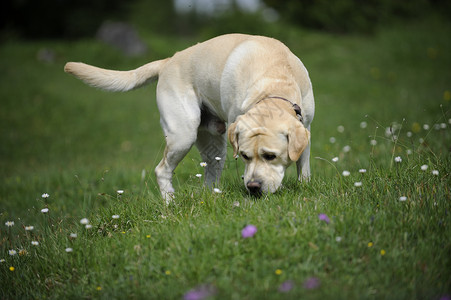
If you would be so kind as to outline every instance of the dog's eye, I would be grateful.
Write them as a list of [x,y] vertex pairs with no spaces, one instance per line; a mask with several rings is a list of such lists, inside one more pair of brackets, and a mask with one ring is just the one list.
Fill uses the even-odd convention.
[[241,155],[243,158],[243,159],[248,160],[250,160],[250,156],[249,158],[247,155],[242,152]]
[[263,158],[268,161],[274,160],[276,157],[276,155],[272,154],[265,153],[267,154],[263,154]]

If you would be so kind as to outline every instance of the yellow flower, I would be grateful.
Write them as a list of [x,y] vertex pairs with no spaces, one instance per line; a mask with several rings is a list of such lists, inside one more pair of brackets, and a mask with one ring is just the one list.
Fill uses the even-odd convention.
[[145,236],[147,237],[145,238],[150,238],[152,236],[149,234]]
[[414,122],[412,125],[412,130],[414,133],[418,133],[421,129],[421,127],[419,123],[418,122]]
[[170,270],[166,270],[165,273],[167,275],[171,275],[171,271]]
[[102,287],[101,286],[97,286],[96,289],[97,291],[101,291],[102,289]]
[[369,248],[373,246],[373,242],[369,242],[368,245]]
[[15,269],[12,265],[9,269],[11,271],[15,271]]
[[450,101],[451,99],[451,92],[448,90],[446,90],[443,95],[443,99],[446,101]]
[[387,253],[386,252],[383,248],[380,252],[381,256],[383,256]]
[[276,276],[277,275],[281,275],[282,274],[282,270],[278,269],[275,271]]

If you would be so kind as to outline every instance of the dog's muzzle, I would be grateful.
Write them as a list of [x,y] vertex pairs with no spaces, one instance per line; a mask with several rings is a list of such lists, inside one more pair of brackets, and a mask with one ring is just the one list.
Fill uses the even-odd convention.
[[261,195],[262,191],[262,181],[258,180],[252,180],[248,182],[246,186],[247,186],[247,188],[252,195],[256,195],[257,196]]

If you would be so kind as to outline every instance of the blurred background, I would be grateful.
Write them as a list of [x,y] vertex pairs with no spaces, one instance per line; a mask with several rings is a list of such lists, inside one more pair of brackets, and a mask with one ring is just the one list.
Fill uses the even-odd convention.
[[165,1],[147,0],[39,0],[10,0],[2,4],[0,23],[3,39],[12,37],[29,38],[59,38],[70,39],[94,36],[105,21],[125,22],[140,30],[150,31],[173,35],[194,35],[211,36],[233,32],[242,32],[272,35],[280,35],[284,33],[284,28],[276,25],[291,25],[345,34],[355,33],[366,34],[373,33],[378,26],[402,19],[414,19],[431,11],[438,12],[443,15],[449,17],[451,13],[451,2],[446,0],[414,0],[410,1],[374,0],[367,1],[349,0],[330,1],[326,0],[172,0]]

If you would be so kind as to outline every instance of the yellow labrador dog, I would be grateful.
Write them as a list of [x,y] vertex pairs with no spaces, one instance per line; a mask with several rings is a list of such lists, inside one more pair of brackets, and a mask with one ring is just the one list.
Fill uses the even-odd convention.
[[239,34],[229,34],[214,38],[181,51],[169,58],[152,62],[131,71],[116,71],[103,69],[81,63],[68,62],[64,70],[92,86],[109,91],[128,91],[157,80],[157,103],[160,114],[160,121],[166,140],[164,156],[155,170],[157,181],[162,195],[167,201],[171,201],[174,190],[172,183],[173,171],[194,144],[199,148],[203,160],[207,163],[205,174],[205,184],[212,186],[219,181],[226,155],[227,141],[225,133],[228,123],[228,137],[233,148],[234,156],[240,155],[245,163],[244,183],[248,191],[254,194],[265,192],[274,192],[280,187],[286,168],[293,162],[297,162],[298,179],[308,179],[310,175],[309,157],[310,153],[310,125],[314,116],[314,100],[311,81],[302,62],[281,42],[271,38]]

